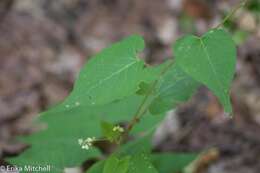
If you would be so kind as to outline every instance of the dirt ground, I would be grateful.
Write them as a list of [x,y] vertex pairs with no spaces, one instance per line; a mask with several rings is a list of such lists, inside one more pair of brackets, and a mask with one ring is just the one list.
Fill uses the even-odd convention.
[[[24,146],[13,142],[14,136],[33,132],[31,121],[38,113],[59,102],[67,96],[72,87],[73,82],[80,68],[89,57],[111,43],[133,33],[141,34],[146,39],[146,49],[142,56],[150,64],[158,64],[172,56],[171,45],[177,38],[186,33],[192,33],[200,35],[220,22],[222,17],[239,1],[235,0],[209,0],[153,0],[148,3],[144,0],[64,0],[60,1],[46,0],[0,0],[0,7],[0,140],[0,160],[7,156],[19,153]],[[247,31],[247,37],[238,44],[238,55],[237,70],[232,89],[232,99],[234,111],[233,119],[228,118],[214,96],[205,88],[201,88],[193,99],[166,117],[172,120],[161,126],[171,126],[171,128],[162,128],[162,135],[155,139],[156,150],[165,151],[201,151],[206,149],[215,148],[219,154],[213,158],[209,158],[198,172],[205,173],[259,173],[260,167],[260,62],[260,18],[259,12],[251,12],[249,8],[239,11],[230,22],[231,32],[238,30]],[[254,1],[260,4],[258,0]]]

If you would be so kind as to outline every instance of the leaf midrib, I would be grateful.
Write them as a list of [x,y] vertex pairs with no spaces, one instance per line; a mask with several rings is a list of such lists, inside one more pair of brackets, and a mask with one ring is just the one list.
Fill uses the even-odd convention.
[[118,71],[114,72],[110,75],[105,78],[104,79],[97,82],[95,83],[97,84],[93,84],[92,87],[90,87],[86,93],[87,93],[96,88],[100,85],[106,81],[110,79],[116,75],[122,72],[127,69],[131,66],[141,61],[137,60],[137,61],[133,61],[133,62],[124,66],[120,69]]
[[108,80],[112,78],[118,74],[126,70],[130,67],[141,61],[137,59],[134,59],[136,60],[131,63],[124,66],[120,69],[115,72],[113,72],[113,73],[102,80],[99,81],[92,85],[84,94],[80,95],[79,96],[74,98],[74,100],[76,100],[81,97],[87,95],[91,91],[96,88],[103,83]]
[[222,88],[222,84],[219,78],[218,77],[217,73],[212,62],[207,50],[206,46],[203,41],[202,38],[199,37],[200,42],[203,50],[205,52],[207,61],[208,61],[212,71],[214,75],[217,80],[216,79],[218,87],[223,91],[224,91],[223,86]]

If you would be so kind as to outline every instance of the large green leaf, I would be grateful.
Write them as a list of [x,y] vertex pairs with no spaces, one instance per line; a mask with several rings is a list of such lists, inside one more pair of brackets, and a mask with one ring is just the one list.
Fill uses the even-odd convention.
[[211,30],[201,37],[191,36],[193,35],[186,36],[182,38],[177,41],[174,47],[174,53],[176,57],[176,62],[185,72],[196,80],[206,85],[217,96],[224,107],[226,112],[232,112],[232,109],[229,96],[229,90],[233,76],[235,71],[236,55],[236,50],[235,45],[230,35],[220,28]]
[[144,62],[137,57],[137,53],[144,48],[144,42],[141,36],[130,36],[122,41],[114,44],[111,46],[105,49],[89,60],[89,62],[85,65],[81,71],[79,76],[75,84],[72,92],[69,97],[65,100],[64,105],[68,108],[75,107],[81,105],[95,105],[108,103],[114,100],[120,99],[130,95],[137,91],[140,82],[143,75],[144,67]]

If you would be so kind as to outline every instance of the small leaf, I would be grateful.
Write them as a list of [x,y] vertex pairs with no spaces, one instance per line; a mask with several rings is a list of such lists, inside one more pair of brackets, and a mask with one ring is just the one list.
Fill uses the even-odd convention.
[[182,38],[177,41],[174,47],[174,53],[176,57],[176,63],[189,75],[196,80],[202,83],[208,87],[219,99],[223,106],[226,112],[232,112],[232,109],[229,96],[229,90],[234,74],[235,70],[236,56],[236,48],[231,36],[221,29],[213,29],[208,32],[201,37],[191,36],[193,35],[186,36]]
[[121,158],[121,159],[115,156],[116,155],[111,155],[106,161],[104,166],[103,173],[127,173],[129,166],[130,157],[128,156]]

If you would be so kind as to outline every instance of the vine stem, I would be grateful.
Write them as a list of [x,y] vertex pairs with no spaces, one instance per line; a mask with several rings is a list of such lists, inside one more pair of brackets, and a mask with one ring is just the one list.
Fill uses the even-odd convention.
[[[158,77],[152,84],[152,85],[147,93],[146,93],[144,98],[138,108],[137,111],[128,125],[125,132],[123,138],[126,139],[124,138],[128,137],[129,133],[135,125],[135,124],[139,122],[143,115],[148,111],[149,105],[149,104],[146,106],[149,97],[155,88],[161,76],[165,74],[170,68],[174,63],[173,59],[161,72]],[[232,9],[232,11],[214,28],[218,28],[220,27],[231,17],[241,8],[246,5],[246,4],[248,0],[242,0],[239,4]]]
[[241,8],[246,5],[246,4],[248,0],[242,0],[239,4],[235,6],[232,10],[221,22],[222,23],[220,23],[214,28],[218,28],[225,24],[226,21],[231,17]]

